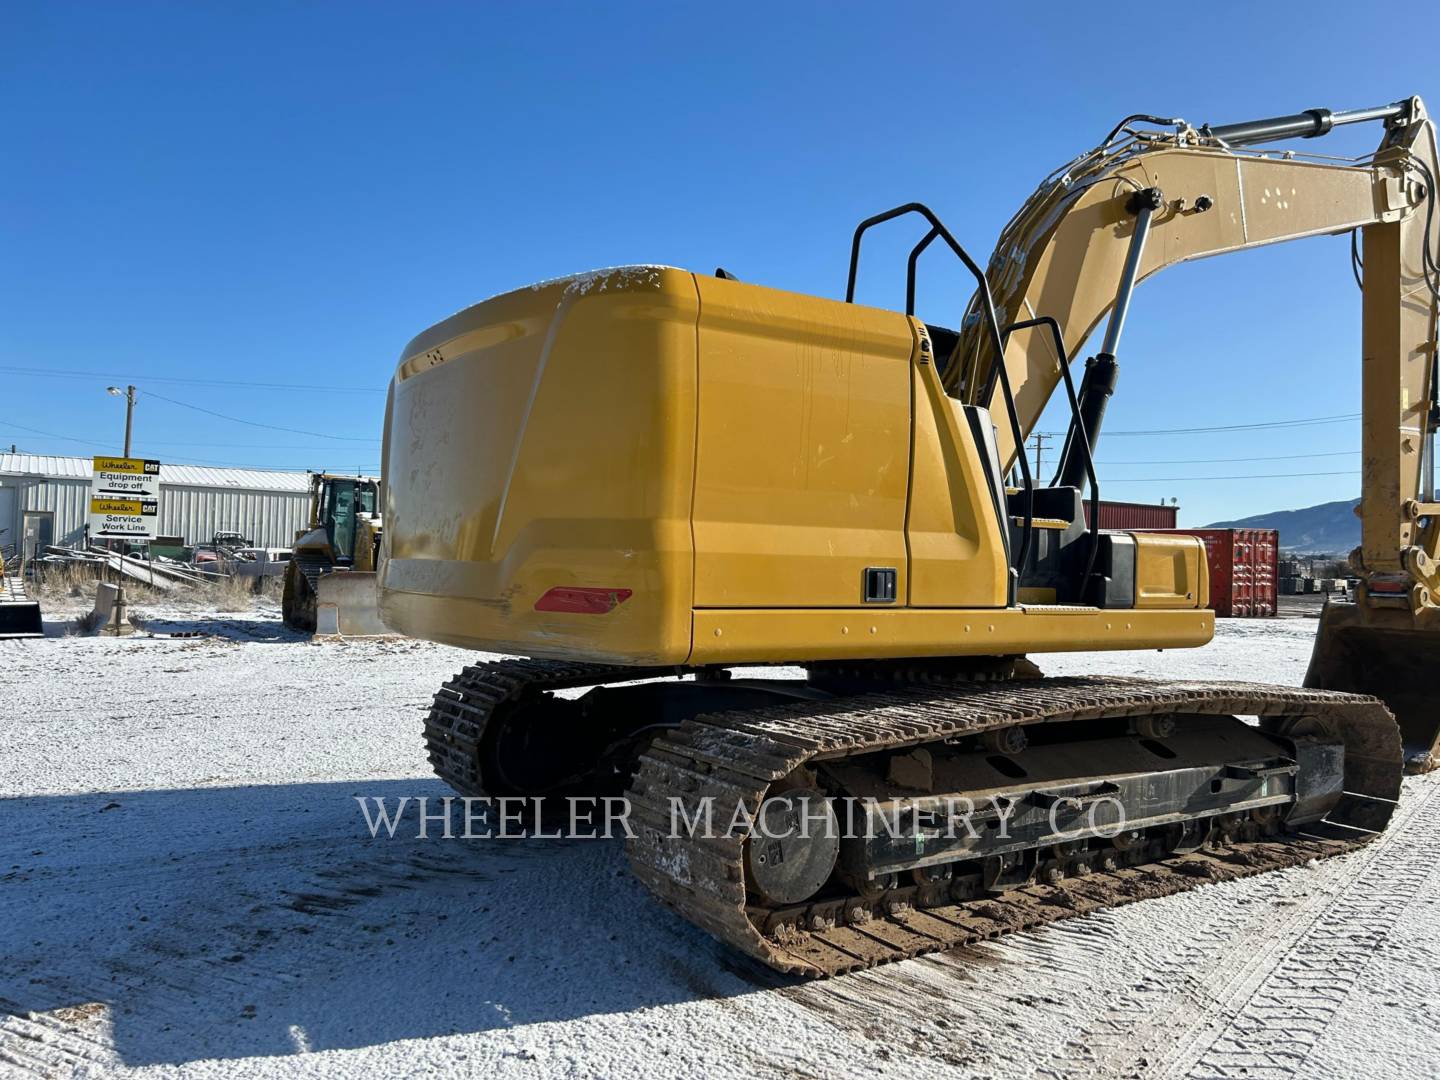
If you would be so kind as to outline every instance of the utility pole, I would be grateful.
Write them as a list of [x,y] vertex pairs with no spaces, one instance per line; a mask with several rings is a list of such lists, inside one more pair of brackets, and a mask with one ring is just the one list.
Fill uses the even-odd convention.
[[1053,434],[1038,432],[1033,433],[1035,444],[1035,465],[1034,472],[1036,484],[1039,485],[1042,472],[1042,457],[1046,442],[1053,438]]
[[[104,630],[117,636],[130,633],[131,629],[128,620],[128,606],[124,583],[123,561],[126,557],[123,546],[118,554],[119,563],[116,568],[116,592],[111,622]],[[133,413],[136,397],[136,387],[128,384],[123,392],[118,386],[107,387],[107,392],[114,396],[124,396],[126,400],[126,413],[123,455],[127,460],[131,456],[133,421]],[[111,548],[113,552],[114,545],[112,541]]]
[[115,396],[126,396],[126,415],[123,456],[129,459],[131,451],[133,420],[133,413],[136,397],[136,386],[128,385],[123,392],[119,387],[113,386],[107,388],[108,393]]

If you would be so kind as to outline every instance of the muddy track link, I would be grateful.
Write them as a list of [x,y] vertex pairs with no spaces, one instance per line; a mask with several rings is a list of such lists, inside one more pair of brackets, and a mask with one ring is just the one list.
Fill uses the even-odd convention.
[[318,594],[319,579],[326,573],[332,571],[334,566],[333,562],[327,557],[305,552],[301,553],[292,557],[306,580],[312,593]]
[[494,790],[494,782],[484,775],[482,741],[494,721],[503,720],[504,711],[530,694],[673,675],[674,668],[643,668],[533,659],[518,659],[467,666],[437,691],[424,726],[429,759],[436,774],[462,796],[483,797],[510,793]]
[[[824,977],[952,947],[1143,898],[1166,895],[1212,881],[1238,878],[1348,851],[1384,828],[1399,796],[1402,769],[1399,730],[1385,706],[1374,698],[1242,683],[1200,683],[1088,677],[940,689],[925,687],[706,715],[682,724],[650,744],[630,790],[632,839],[626,843],[633,871],[664,904],[728,944],[784,972]],[[1213,850],[1166,858],[1155,846],[1130,853],[1134,864],[1103,872],[1074,866],[1084,876],[958,901],[944,885],[891,890],[879,900],[829,894],[810,904],[782,910],[752,904],[746,893],[743,837],[673,835],[670,799],[675,798],[694,816],[704,798],[756,814],[772,784],[809,764],[971,735],[999,727],[1175,713],[1322,719],[1345,743],[1345,796],[1324,821],[1274,838],[1241,840]]]

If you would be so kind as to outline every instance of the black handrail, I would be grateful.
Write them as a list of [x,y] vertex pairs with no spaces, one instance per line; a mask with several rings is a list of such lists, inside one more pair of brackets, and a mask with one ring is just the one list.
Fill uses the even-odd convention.
[[[1024,450],[1024,436],[1004,359],[1004,346],[992,293],[982,270],[929,207],[912,201],[866,219],[858,225],[853,236],[845,303],[853,303],[861,242],[864,233],[873,226],[910,213],[918,213],[931,223],[933,232],[945,241],[976,281],[979,294],[984,302],[984,312],[998,371],[1025,489],[1027,494],[1020,551],[1014,565],[1017,575],[1023,574],[1030,550],[1034,519],[1035,491],[1034,482]],[[912,263],[929,243],[926,239],[912,253]]]
[[1070,367],[1070,360],[1058,322],[1052,316],[1042,316],[1010,324],[1003,329],[1002,334],[1007,343],[1011,334],[1016,331],[1044,325],[1050,329],[1059,360],[1073,418],[1072,431],[1077,433],[1078,445],[1083,452],[1085,465],[1091,491],[1090,501],[1091,507],[1088,531],[1090,535],[1089,551],[1082,580],[1081,595],[1082,602],[1097,560],[1100,542],[1099,527],[1099,486],[1089,439],[1080,420],[1079,402]]
[[917,271],[917,264],[920,256],[939,234],[938,229],[932,228],[921,241],[916,244],[909,254],[907,265],[906,307],[905,312],[909,317],[915,315],[915,302]]

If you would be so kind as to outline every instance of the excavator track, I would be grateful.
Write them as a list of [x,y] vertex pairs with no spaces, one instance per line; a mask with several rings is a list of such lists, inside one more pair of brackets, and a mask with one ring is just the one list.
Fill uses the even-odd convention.
[[[630,784],[627,852],[634,873],[662,903],[729,945],[787,973],[825,977],[1000,936],[1075,915],[1295,865],[1354,849],[1384,828],[1398,799],[1402,765],[1398,727],[1382,703],[1371,697],[1252,684],[1171,682],[1129,678],[1080,677],[888,687],[878,681],[847,695],[700,714],[652,736]],[[759,901],[746,883],[746,836],[687,836],[672,827],[675,805],[692,818],[703,799],[744,807],[752,819],[778,782],[815,768],[858,756],[952,742],[1001,728],[1115,718],[1177,715],[1258,716],[1275,731],[1294,718],[1323,723],[1344,742],[1344,796],[1324,820],[1287,832],[1276,822],[1214,830],[1202,849],[1175,854],[1153,835],[1127,851],[1082,850],[1041,865],[1040,881],[1001,891],[981,890],[970,879],[901,885],[877,895],[824,891],[809,902],[783,907]],[[437,774],[462,796],[522,795],[491,774],[486,742],[524,707],[550,692],[674,676],[677,670],[525,659],[471,665],[441,686],[424,724],[429,757]]]
[[[722,941],[784,972],[825,977],[953,947],[1127,902],[1294,865],[1351,850],[1384,828],[1399,796],[1402,751],[1395,721],[1378,699],[1242,683],[1191,683],[1091,677],[973,687],[894,691],[823,703],[807,702],[698,718],[655,740],[642,759],[630,793],[633,838],[626,843],[633,871],[669,907]],[[998,893],[957,898],[961,882],[891,889],[878,897],[826,894],[813,902],[786,908],[758,905],[746,885],[745,836],[676,836],[671,798],[693,816],[705,797],[733,806],[738,799],[753,818],[774,783],[812,764],[955,739],[997,728],[1122,716],[1135,718],[1176,714],[1257,715],[1272,723],[1291,717],[1315,718],[1334,726],[1345,746],[1344,796],[1324,821],[1293,832],[1251,838],[1253,826],[1204,850],[1168,856],[1155,841],[1106,857],[1106,869],[1088,851],[1045,869],[1051,884],[1030,884]]]
[[674,674],[674,668],[643,668],[533,659],[518,659],[467,666],[438,690],[424,724],[429,759],[437,775],[461,795],[476,798],[512,794],[487,773],[485,748],[487,737],[497,721],[503,722],[507,710],[523,702],[528,696],[552,691],[609,684]]

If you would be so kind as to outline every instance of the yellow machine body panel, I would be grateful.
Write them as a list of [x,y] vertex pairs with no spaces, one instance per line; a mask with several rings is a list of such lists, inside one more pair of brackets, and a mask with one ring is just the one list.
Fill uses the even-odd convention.
[[905,591],[905,526],[910,446],[912,332],[908,320],[896,314],[714,278],[696,278],[700,294],[698,432],[694,491],[695,607],[845,607],[858,602],[865,567],[897,567],[900,596]]
[[910,559],[909,602],[912,607],[995,608],[1007,605],[1009,572],[999,511],[988,492],[988,483],[977,442],[959,404],[945,393],[934,365],[931,345],[922,325],[917,323],[917,348],[913,367],[914,429],[907,528]]
[[[695,452],[697,294],[693,275],[669,269],[640,267],[568,279],[506,294],[463,311],[421,335],[407,348],[388,402],[385,444],[387,523],[380,578],[382,618],[406,634],[472,647],[533,655],[571,655],[633,663],[681,663],[690,654],[693,557],[690,520]],[[544,594],[557,587],[601,587],[630,593],[604,616],[535,609]]]
[[1146,533],[1130,533],[1136,544],[1136,607],[1142,609],[1205,608],[1209,603],[1209,581],[1208,562],[1203,541],[1193,536]]
[[[381,615],[387,625],[409,635],[496,652],[643,665],[711,664],[1201,645],[1214,634],[1211,613],[1196,610],[1204,559],[1142,541],[1150,591],[1143,611],[1010,604],[1007,540],[978,439],[988,437],[941,388],[924,325],[904,315],[664,268],[630,267],[560,280],[487,300],[432,328],[407,346],[391,389],[385,435],[385,529],[380,570]],[[867,570],[893,571],[893,598],[866,603]]]
[[1028,606],[996,609],[860,609],[702,610],[696,612],[694,664],[791,663],[801,655],[823,660],[989,655],[1152,648],[1192,647],[1209,643],[1214,633],[1213,611],[1115,610],[1062,606]]

